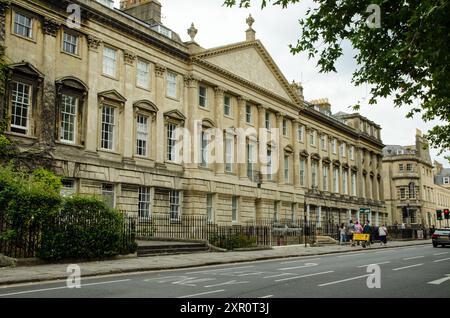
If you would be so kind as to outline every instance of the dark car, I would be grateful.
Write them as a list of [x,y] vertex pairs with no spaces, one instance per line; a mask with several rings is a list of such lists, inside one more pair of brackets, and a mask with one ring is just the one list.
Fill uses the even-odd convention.
[[450,245],[450,228],[445,228],[447,229],[438,229],[433,233],[432,237],[432,241],[433,247],[437,247],[439,245],[445,246],[446,245]]

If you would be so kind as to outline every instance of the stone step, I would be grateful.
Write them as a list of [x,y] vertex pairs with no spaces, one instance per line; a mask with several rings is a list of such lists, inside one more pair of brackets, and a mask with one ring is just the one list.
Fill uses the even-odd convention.
[[154,245],[156,244],[148,245],[142,245],[138,246],[137,254],[139,258],[140,257],[165,254],[163,255],[174,254],[181,254],[201,252],[205,252],[209,250],[209,247],[204,243],[183,243],[177,244],[175,241],[174,243],[168,244]]

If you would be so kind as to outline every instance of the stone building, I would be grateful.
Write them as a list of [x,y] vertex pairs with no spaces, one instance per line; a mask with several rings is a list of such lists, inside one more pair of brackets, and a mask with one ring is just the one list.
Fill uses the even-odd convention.
[[436,219],[436,210],[441,209],[448,208],[450,194],[450,190],[438,184],[435,184],[435,176],[427,142],[423,136],[421,131],[417,129],[416,136],[416,141],[415,145],[408,146],[388,145],[383,151],[384,156],[383,161],[385,192],[385,197],[388,213],[392,218],[391,223],[420,224],[428,226],[434,225],[439,225]]
[[[383,201],[380,126],[357,114],[332,114],[330,104],[325,100],[305,102],[300,83],[289,83],[256,35],[250,15],[244,41],[210,49],[203,48],[195,40],[197,30],[193,24],[188,30],[191,41],[183,42],[178,34],[161,23],[161,3],[155,0],[122,1],[120,10],[112,7],[111,1],[0,0],[0,44],[4,46],[9,72],[3,112],[9,122],[7,134],[24,148],[48,148],[56,172],[63,177],[64,195],[76,193],[100,196],[111,206],[143,218],[156,214],[170,214],[175,221],[181,215],[205,215],[211,222],[236,224],[265,219],[297,219],[305,217],[332,225],[352,219],[370,218],[377,223],[386,222],[387,216]],[[211,153],[222,160],[209,161],[207,145],[213,140],[219,145]],[[241,139],[236,128],[246,128],[248,133]],[[359,215],[359,208],[370,208],[371,214]]]

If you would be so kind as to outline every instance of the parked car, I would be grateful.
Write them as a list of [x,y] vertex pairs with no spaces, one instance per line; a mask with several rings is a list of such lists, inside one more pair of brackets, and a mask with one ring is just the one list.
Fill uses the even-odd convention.
[[441,246],[450,245],[450,228],[446,228],[444,229],[438,229],[433,233],[432,237],[432,241],[433,247],[438,247],[438,245],[443,245]]

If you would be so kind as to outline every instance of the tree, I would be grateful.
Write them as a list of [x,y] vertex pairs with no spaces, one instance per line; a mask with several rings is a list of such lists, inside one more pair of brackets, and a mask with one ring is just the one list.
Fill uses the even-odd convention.
[[[301,32],[296,44],[289,46],[293,55],[304,51],[310,58],[317,57],[320,72],[336,72],[335,66],[336,60],[343,55],[341,41],[349,41],[357,52],[355,58],[358,65],[353,74],[353,81],[355,85],[367,84],[371,87],[369,104],[375,105],[380,98],[394,96],[394,107],[408,107],[407,118],[419,114],[425,122],[435,119],[442,122],[430,130],[427,135],[430,144],[441,151],[450,149],[450,79],[448,75],[450,70],[450,25],[448,21],[450,5],[448,0],[412,0],[396,1],[374,0],[315,0],[316,8],[307,10],[305,17],[299,20]],[[251,0],[225,0],[225,5],[229,7],[237,5],[248,8],[251,4]],[[301,0],[274,0],[273,4],[285,8]],[[261,0],[261,9],[267,6],[272,0]],[[359,109],[359,103],[353,107]]]

